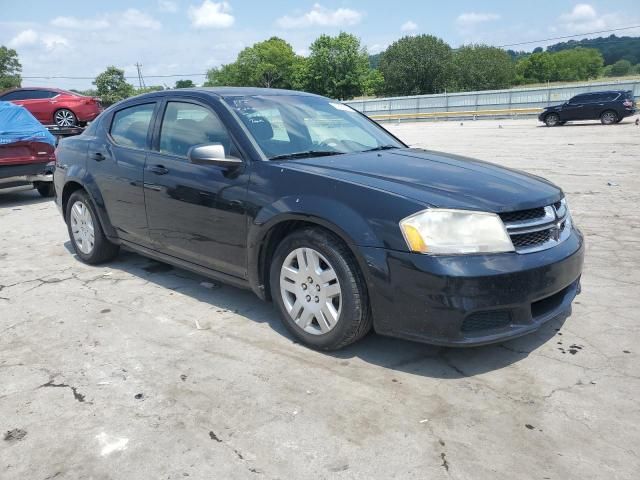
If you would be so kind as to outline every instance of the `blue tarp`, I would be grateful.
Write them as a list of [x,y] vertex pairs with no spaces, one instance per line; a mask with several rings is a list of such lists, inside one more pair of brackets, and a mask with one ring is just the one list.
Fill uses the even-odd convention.
[[23,141],[35,141],[50,144],[55,147],[55,138],[31,113],[21,106],[8,102],[0,101],[0,145],[8,144]]

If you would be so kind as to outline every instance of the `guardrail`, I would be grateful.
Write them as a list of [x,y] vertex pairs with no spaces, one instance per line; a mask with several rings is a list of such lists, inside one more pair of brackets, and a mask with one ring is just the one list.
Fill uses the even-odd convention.
[[558,86],[525,88],[487,91],[452,93],[356,100],[346,101],[345,103],[378,121],[463,118],[499,117],[536,115],[546,106],[561,103],[578,94],[606,90],[632,90],[636,99],[640,99],[640,80],[630,80],[629,81],[603,82],[581,84],[577,83]]

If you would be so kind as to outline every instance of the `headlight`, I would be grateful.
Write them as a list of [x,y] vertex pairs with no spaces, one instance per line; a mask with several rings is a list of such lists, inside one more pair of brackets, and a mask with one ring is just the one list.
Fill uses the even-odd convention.
[[403,219],[400,223],[400,227],[409,248],[412,252],[435,254],[455,254],[511,252],[515,249],[500,217],[492,213],[434,208],[422,211]]

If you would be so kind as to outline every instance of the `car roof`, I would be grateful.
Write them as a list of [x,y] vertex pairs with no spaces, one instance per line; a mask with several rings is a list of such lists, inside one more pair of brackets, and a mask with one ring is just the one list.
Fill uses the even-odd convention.
[[22,87],[18,88],[14,88],[1,93],[5,93],[17,91],[32,90],[54,91],[62,93],[69,93],[68,91],[61,89],[53,87]]
[[598,94],[603,94],[614,93],[618,94],[623,93],[627,93],[631,91],[629,90],[605,90],[601,91],[597,91],[585,92],[575,95],[577,96],[579,95]]
[[287,95],[310,96],[318,96],[307,92],[283,89],[279,89],[256,87],[198,87],[200,88],[179,89],[181,90],[196,91],[206,93],[208,93],[222,97],[233,96],[272,96]]
[[176,93],[193,93],[204,94],[217,97],[250,96],[303,96],[321,98],[326,98],[315,94],[301,91],[281,89],[277,89],[256,87],[197,87],[195,88],[171,89],[151,92],[126,99],[125,101],[133,99],[143,99],[148,97],[152,97],[172,95]]

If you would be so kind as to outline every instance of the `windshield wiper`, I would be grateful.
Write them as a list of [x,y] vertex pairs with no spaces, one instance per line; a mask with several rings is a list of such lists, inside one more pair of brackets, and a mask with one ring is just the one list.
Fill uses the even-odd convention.
[[379,151],[384,150],[395,149],[400,148],[394,145],[381,145],[376,147],[369,149],[361,151],[364,152]]
[[297,158],[312,157],[328,156],[335,155],[339,155],[343,152],[334,151],[310,150],[308,151],[304,151],[286,154],[277,155],[269,158],[269,160],[293,159]]

